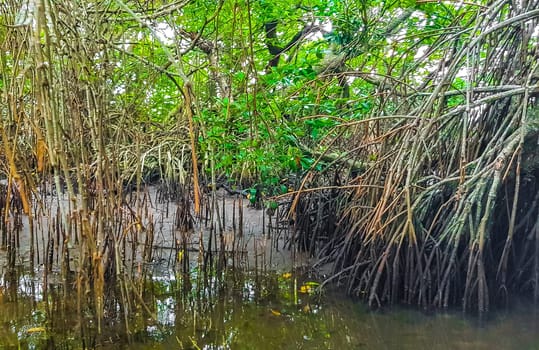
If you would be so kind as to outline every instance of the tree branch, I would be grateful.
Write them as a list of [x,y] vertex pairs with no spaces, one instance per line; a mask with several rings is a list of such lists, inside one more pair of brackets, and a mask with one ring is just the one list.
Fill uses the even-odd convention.
[[267,69],[278,66],[280,60],[280,56],[284,53],[288,51],[298,44],[301,40],[311,33],[315,31],[320,29],[319,26],[311,24],[307,24],[299,31],[283,46],[279,46],[275,44],[277,40],[277,32],[278,20],[274,20],[265,23],[264,26],[266,37],[266,45],[269,52],[273,57],[268,61]]

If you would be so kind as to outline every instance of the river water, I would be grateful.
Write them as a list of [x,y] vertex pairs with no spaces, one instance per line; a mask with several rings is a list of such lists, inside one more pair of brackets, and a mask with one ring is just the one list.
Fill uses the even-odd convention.
[[37,275],[4,270],[0,282],[0,349],[262,349],[499,349],[539,349],[539,319],[537,309],[522,304],[514,305],[510,310],[491,313],[489,319],[480,324],[478,320],[458,313],[439,312],[429,315],[412,309],[398,308],[371,312],[361,303],[332,291],[319,292],[316,281],[310,279],[307,272],[224,272],[217,276],[202,279],[195,270],[189,275],[146,274],[128,282],[134,292],[128,300],[131,306],[128,311],[114,295],[105,304],[100,333],[91,309],[78,310],[76,293],[72,283],[49,283],[46,292]]
[[[539,309],[526,301],[514,302],[508,309],[490,312],[487,320],[480,323],[477,319],[455,311],[426,314],[412,308],[395,307],[371,312],[361,303],[328,288],[319,289],[321,278],[308,268],[309,260],[284,248],[287,232],[260,230],[271,225],[271,218],[262,218],[259,212],[242,203],[223,197],[222,217],[226,232],[236,233],[229,219],[234,217],[233,206],[241,206],[243,214],[243,235],[241,241],[233,241],[233,247],[246,254],[237,265],[230,257],[219,269],[204,270],[195,254],[202,235],[192,235],[188,248],[191,253],[189,270],[170,265],[178,251],[171,249],[178,238],[174,226],[174,215],[178,205],[170,204],[153,205],[150,217],[155,228],[153,263],[142,261],[139,253],[123,262],[134,268],[105,286],[103,300],[96,297],[87,276],[74,274],[77,264],[70,262],[68,274],[60,273],[62,246],[56,244],[53,256],[58,262],[51,271],[45,274],[43,260],[29,264],[29,233],[23,229],[29,226],[23,217],[15,268],[8,268],[7,252],[0,249],[0,349],[240,349],[496,349],[539,349]],[[40,218],[36,240],[42,249],[46,247],[50,217],[54,217],[54,205]],[[155,198],[156,192],[150,189],[149,198]],[[76,247],[68,247],[72,252],[76,259]]]

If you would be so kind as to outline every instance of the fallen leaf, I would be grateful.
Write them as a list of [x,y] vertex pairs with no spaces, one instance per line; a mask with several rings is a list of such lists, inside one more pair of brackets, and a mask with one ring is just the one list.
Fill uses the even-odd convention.
[[45,327],[35,327],[28,329],[26,332],[29,334],[44,332],[46,331]]
[[281,316],[281,312],[278,311],[273,309],[270,309],[271,313],[275,316]]

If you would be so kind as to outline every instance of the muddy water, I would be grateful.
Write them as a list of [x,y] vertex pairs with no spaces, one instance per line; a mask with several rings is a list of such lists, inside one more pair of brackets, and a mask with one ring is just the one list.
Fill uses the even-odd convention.
[[412,310],[398,309],[370,312],[361,304],[329,291],[319,295],[314,280],[305,272],[288,273],[224,272],[217,276],[202,278],[199,272],[193,271],[188,275],[147,274],[131,280],[133,294],[128,298],[133,307],[127,310],[111,292],[104,305],[104,313],[99,333],[96,318],[91,309],[78,310],[76,294],[71,283],[49,283],[46,290],[37,275],[26,274],[22,271],[3,271],[0,281],[0,349],[295,349],[539,349],[539,317],[534,308],[518,306],[513,307],[511,312],[494,313],[488,321],[480,326],[477,321],[458,314],[444,313],[428,315]]
[[[43,250],[49,238],[50,217],[54,217],[55,205],[41,217],[36,217],[36,257],[30,262],[28,224],[23,217],[16,258],[16,268],[7,268],[7,252],[0,249],[0,349],[305,349],[539,349],[539,310],[526,303],[511,306],[511,311],[492,313],[489,320],[480,326],[476,320],[457,313],[439,313],[429,316],[417,311],[396,308],[379,312],[369,312],[362,304],[328,290],[318,292],[318,277],[301,268],[309,263],[308,258],[293,254],[284,247],[289,232],[275,228],[278,224],[243,203],[223,197],[219,199],[226,210],[220,212],[225,232],[222,237],[238,234],[231,218],[238,217],[240,205],[243,215],[241,240],[227,240],[224,245],[228,257],[220,270],[203,271],[196,253],[201,241],[208,247],[209,233],[203,228],[212,225],[200,220],[195,232],[189,238],[186,252],[190,251],[190,269],[187,274],[182,267],[174,265],[174,243],[179,237],[174,227],[174,214],[178,206],[172,203],[158,204],[155,191],[150,189],[151,214],[143,218],[146,227],[152,219],[155,230],[154,248],[151,263],[143,261],[138,249],[131,260],[125,259],[124,266],[135,268],[106,286],[101,308],[96,306],[96,297],[92,289],[76,288],[79,282],[73,273],[61,274],[62,243],[55,245],[53,255],[55,262],[51,272],[44,274],[43,263],[48,256]],[[69,271],[77,271],[76,247],[67,246],[70,252]],[[231,245],[240,259],[229,258]],[[55,197],[45,198],[53,204]]]

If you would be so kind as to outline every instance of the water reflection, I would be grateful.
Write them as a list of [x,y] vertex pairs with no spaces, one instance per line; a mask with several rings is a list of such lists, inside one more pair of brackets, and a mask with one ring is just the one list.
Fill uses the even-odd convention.
[[210,276],[194,271],[190,274],[154,275],[148,274],[121,281],[107,289],[103,307],[102,332],[98,332],[96,314],[91,293],[77,294],[76,281],[65,281],[43,284],[40,274],[30,274],[22,270],[2,271],[0,278],[0,349],[263,349],[539,349],[539,324],[533,309],[516,307],[513,313],[498,313],[482,327],[458,314],[439,313],[431,317],[415,311],[398,309],[387,312],[369,312],[363,306],[339,295],[328,292],[322,296],[317,293],[314,282],[307,275],[300,273],[271,273],[228,271]]

